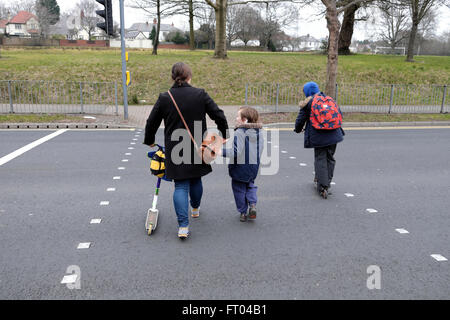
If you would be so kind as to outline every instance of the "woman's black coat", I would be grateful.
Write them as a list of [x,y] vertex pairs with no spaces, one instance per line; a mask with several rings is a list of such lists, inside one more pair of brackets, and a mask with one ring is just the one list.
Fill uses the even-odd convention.
[[[173,148],[184,138],[179,138],[175,141],[171,141],[172,133],[178,129],[185,129],[184,125],[169,95],[167,92],[161,93],[150,114],[146,124],[144,144],[151,145],[155,143],[155,135],[160,125],[162,120],[164,120],[164,131],[166,152],[166,176],[171,179],[179,180],[202,177],[212,171],[211,166],[203,163],[196,154],[194,146],[190,141],[191,149],[190,163],[181,162],[180,164],[174,164],[171,157]],[[186,83],[179,85],[174,84],[170,90],[197,144],[201,145],[203,135],[207,128],[205,115],[207,114],[216,124],[223,137],[228,138],[228,125],[224,113],[203,89],[195,88]],[[200,121],[202,125],[202,138],[198,133],[194,133],[194,121]],[[186,133],[185,138],[191,140]],[[183,156],[183,150],[179,155]]]

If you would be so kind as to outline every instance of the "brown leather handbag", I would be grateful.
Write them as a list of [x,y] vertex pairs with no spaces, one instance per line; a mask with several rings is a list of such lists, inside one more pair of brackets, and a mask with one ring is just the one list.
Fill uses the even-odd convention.
[[202,142],[201,146],[199,147],[196,142],[175,100],[169,89],[168,93],[178,112],[185,127],[188,132],[193,143],[196,149],[197,154],[202,160],[205,164],[209,164],[215,160],[220,151],[220,149],[225,142],[225,141],[222,137],[215,133],[207,132],[205,138]]

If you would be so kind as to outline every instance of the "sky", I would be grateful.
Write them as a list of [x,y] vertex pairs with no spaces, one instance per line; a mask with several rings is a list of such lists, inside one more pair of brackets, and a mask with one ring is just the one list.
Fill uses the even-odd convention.
[[[318,14],[322,8],[322,4],[318,4],[315,8],[305,8],[300,10],[298,22],[288,28],[284,29],[286,33],[293,36],[307,35],[308,34],[318,39],[326,37],[328,33],[326,26],[326,21],[324,17],[318,16]],[[140,22],[153,21],[153,17],[149,17],[141,10],[129,8],[126,4],[131,4],[132,0],[124,0],[125,4],[125,27],[128,28],[135,22]],[[361,22],[356,24],[353,39],[358,40],[371,39],[374,34],[378,33],[378,28],[374,23]],[[444,7],[439,10],[440,13],[438,25],[436,32],[439,35],[446,31],[450,31],[450,8]],[[186,31],[189,29],[188,18],[184,16],[174,16],[162,20],[162,23],[170,24],[174,23],[175,27]],[[76,0],[57,0],[62,12],[68,11],[75,6]],[[114,20],[120,22],[119,5],[119,0],[113,0],[113,12]],[[6,4],[14,2],[16,0],[0,0]]]

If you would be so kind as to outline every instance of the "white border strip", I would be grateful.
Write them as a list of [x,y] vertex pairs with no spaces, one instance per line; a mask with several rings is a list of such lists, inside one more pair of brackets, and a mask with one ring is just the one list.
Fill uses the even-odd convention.
[[62,129],[55,132],[37,140],[13,152],[1,158],[0,159],[0,166],[10,161],[28,151],[36,147],[45,142],[50,140],[55,137],[69,130],[67,129]]

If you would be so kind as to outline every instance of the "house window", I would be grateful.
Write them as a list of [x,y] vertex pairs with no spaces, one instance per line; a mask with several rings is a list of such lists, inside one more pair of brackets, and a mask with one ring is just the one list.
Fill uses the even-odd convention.
[[17,30],[21,30],[22,29],[22,25],[20,24],[15,24],[15,29]]

